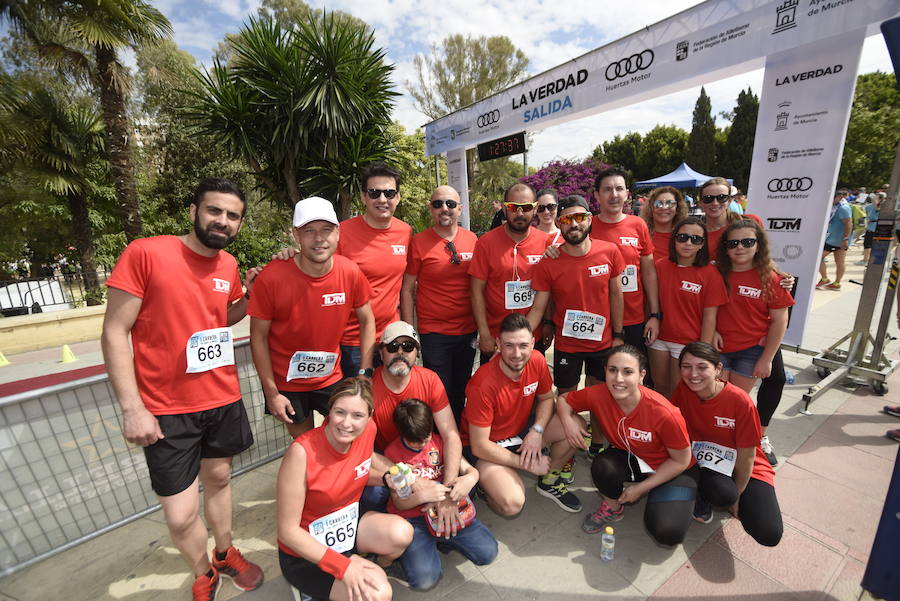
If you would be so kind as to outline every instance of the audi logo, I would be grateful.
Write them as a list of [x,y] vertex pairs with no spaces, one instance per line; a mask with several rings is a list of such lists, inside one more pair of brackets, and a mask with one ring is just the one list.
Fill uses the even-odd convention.
[[605,76],[608,81],[613,81],[619,78],[649,68],[654,59],[654,51],[647,49],[640,53],[631,55],[616,62],[611,63],[606,67]]
[[500,118],[500,113],[499,109],[495,109],[487,113],[481,115],[477,118],[476,123],[479,128],[482,128],[495,123],[499,122]]
[[788,192],[807,191],[813,186],[813,180],[808,177],[794,177],[792,178],[776,178],[769,180],[767,188],[771,192]]

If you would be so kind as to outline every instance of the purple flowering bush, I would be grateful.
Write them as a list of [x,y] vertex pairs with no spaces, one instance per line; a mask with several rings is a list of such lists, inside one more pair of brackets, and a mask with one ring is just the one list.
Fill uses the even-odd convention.
[[573,194],[579,194],[587,200],[593,213],[599,212],[599,208],[592,194],[594,181],[598,173],[609,166],[598,160],[589,158],[581,162],[576,162],[565,160],[551,162],[533,174],[519,180],[529,184],[537,191],[544,188],[552,188],[556,190],[560,198]]

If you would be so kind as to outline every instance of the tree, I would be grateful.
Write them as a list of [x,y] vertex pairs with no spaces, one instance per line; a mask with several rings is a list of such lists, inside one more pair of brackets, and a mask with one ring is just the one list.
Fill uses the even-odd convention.
[[304,196],[315,194],[334,199],[340,217],[345,219],[359,190],[356,175],[365,164],[388,156],[385,133],[395,93],[389,79],[394,66],[386,64],[383,49],[375,48],[373,31],[328,13],[316,20],[308,20],[288,30],[271,19],[251,19],[233,44],[234,57],[227,66],[216,60],[212,69],[201,77],[202,85],[200,92],[187,90],[192,102],[185,114],[197,125],[198,131],[211,137],[234,157],[244,160],[270,198],[291,207]]
[[596,147],[592,154],[592,158],[605,163],[624,167],[628,173],[630,182],[642,177],[636,175],[634,171],[638,164],[638,157],[642,143],[642,137],[640,133],[634,132],[628,132],[624,136],[616,135],[612,140],[604,142]]
[[171,35],[171,25],[161,12],[141,0],[20,0],[0,3],[0,10],[23,32],[32,40],[45,60],[79,78],[91,80],[96,93],[105,125],[107,151],[126,237],[131,240],[141,235],[142,225],[130,140],[132,136],[126,107],[129,88],[127,69],[118,60],[118,50],[125,48],[135,48]]
[[[434,186],[434,171],[433,162],[425,156],[425,143],[424,130],[418,129],[408,135],[402,125],[395,122],[387,129],[391,142],[392,151],[388,158],[389,162],[397,168],[402,175],[401,202],[398,206],[395,216],[410,225],[416,233],[433,225],[426,201],[430,199]],[[446,172],[444,171],[441,181],[446,181]]]
[[688,139],[688,133],[675,125],[657,125],[644,135],[638,150],[637,160],[634,171],[634,181],[653,178],[670,172],[680,165],[684,160]]
[[734,180],[735,186],[746,192],[749,179],[750,168],[752,160],[759,103],[757,96],[749,89],[740,91],[734,108],[731,125],[725,137],[725,143],[717,157],[718,168],[716,173]]
[[706,174],[714,174],[716,167],[715,144],[715,137],[716,131],[715,120],[711,112],[711,101],[702,86],[700,94],[694,108],[692,126],[686,151],[686,161],[693,169]]
[[530,184],[536,191],[545,188],[551,188],[556,190],[560,198],[573,194],[578,194],[584,197],[590,205],[593,213],[600,210],[593,196],[594,184],[597,175],[610,165],[596,159],[591,158],[579,163],[567,160],[551,162],[533,174],[522,178],[521,181]]
[[870,190],[884,187],[889,181],[900,130],[900,93],[895,86],[894,74],[877,71],[858,76],[838,180],[852,187],[865,186]]

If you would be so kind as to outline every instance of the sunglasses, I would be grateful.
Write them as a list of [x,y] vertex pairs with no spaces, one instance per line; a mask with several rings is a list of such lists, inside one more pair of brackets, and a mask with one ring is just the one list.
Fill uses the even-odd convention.
[[440,209],[444,206],[451,210],[456,208],[459,204],[457,201],[453,200],[433,199],[435,200],[431,200],[431,207],[435,209]]
[[555,203],[550,203],[543,205],[538,205],[536,209],[538,214],[546,211],[548,212],[552,212],[556,210],[558,205]]
[[[461,263],[461,259],[458,253],[453,241],[447,241],[446,246],[447,250],[451,253],[450,260],[451,263],[457,265]],[[452,200],[447,202],[453,202]]]
[[703,235],[692,235],[684,233],[677,233],[674,237],[677,242],[681,243],[685,243],[689,241],[695,245],[702,245],[705,239]]
[[653,207],[662,209],[667,208],[675,207],[677,203],[675,200],[656,200]]
[[503,203],[506,210],[514,212],[520,210],[524,213],[528,213],[533,211],[535,209],[536,203],[513,203],[509,202],[507,203]]
[[757,244],[757,238],[744,238],[742,239],[730,239],[725,242],[726,249],[733,249],[737,248],[739,244],[746,248],[751,248]]
[[587,221],[591,219],[591,213],[584,212],[580,213],[569,214],[562,216],[558,218],[560,223],[566,225],[570,225],[574,223],[581,223]]
[[369,198],[373,200],[377,200],[382,194],[389,200],[394,198],[397,194],[399,190],[393,189],[367,189],[366,191]]
[[720,194],[716,195],[702,195],[701,197],[702,203],[709,204],[715,201],[720,203],[724,203],[732,197],[728,194]]
[[411,352],[417,348],[417,344],[413,341],[409,340],[405,340],[407,341],[399,342],[393,341],[384,345],[385,350],[390,353],[395,353],[402,348],[403,352]]

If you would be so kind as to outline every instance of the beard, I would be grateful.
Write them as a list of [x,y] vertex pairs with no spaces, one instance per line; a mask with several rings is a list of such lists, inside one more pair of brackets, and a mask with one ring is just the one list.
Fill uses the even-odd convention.
[[512,218],[508,218],[507,223],[508,226],[511,231],[518,233],[526,232],[530,226],[531,222],[531,219],[521,216],[517,216]]
[[562,235],[564,240],[569,244],[573,245],[577,245],[584,241],[590,234],[592,226],[589,224],[587,228],[583,230],[579,229],[575,229],[569,230]]
[[388,365],[387,369],[390,374],[397,377],[405,377],[410,373],[412,365],[403,357],[397,357]]
[[[227,230],[218,228],[211,224],[204,230],[200,226],[199,215],[195,217],[193,225],[195,234],[200,242],[205,246],[211,249],[217,250],[221,250],[225,248],[235,240],[235,236],[228,236]],[[226,238],[216,237],[211,235],[212,231],[226,233]]]

